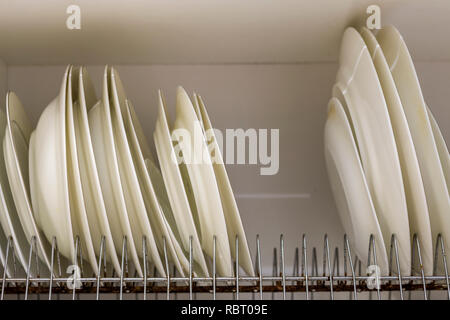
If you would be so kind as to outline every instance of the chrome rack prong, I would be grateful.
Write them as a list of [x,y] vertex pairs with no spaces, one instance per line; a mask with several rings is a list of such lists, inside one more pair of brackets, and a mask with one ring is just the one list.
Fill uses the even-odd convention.
[[[155,277],[156,278],[158,274],[158,272],[156,266],[154,266],[153,269],[153,277]],[[153,295],[155,295],[155,300],[158,300],[158,292],[157,292]],[[158,283],[155,281],[153,281],[152,284],[154,286]]]
[[[438,246],[442,247],[441,248],[441,251],[443,266],[445,274],[445,278],[447,287],[447,297],[449,301],[450,299],[450,282],[446,255],[444,242],[443,236],[439,233],[436,240],[436,257],[437,259],[438,250]],[[435,265],[435,269],[437,266],[437,260],[436,258]]]
[[333,267],[332,272],[333,276],[335,275],[339,276],[340,274],[340,267],[339,254],[339,250],[337,246],[335,249],[333,263]]
[[37,289],[37,293],[36,296],[37,300],[40,300],[40,293],[41,283],[39,280],[40,276],[39,259],[39,247],[37,243],[37,238],[36,240],[34,256],[35,265],[36,273],[36,278],[38,278],[36,282]]
[[123,300],[123,287],[124,283],[123,282],[125,270],[125,262],[127,254],[127,237],[128,236],[124,235],[123,240],[122,252],[121,263],[120,283],[119,299],[122,300]]
[[[399,291],[401,300],[405,299],[404,298],[403,293],[403,288],[401,271],[399,257],[398,251],[398,247],[397,238],[395,234],[393,234],[391,238],[391,255],[392,253],[392,246],[394,250],[393,251],[395,257],[397,269],[399,285]],[[391,269],[390,272],[391,274]]]
[[[11,252],[10,254],[13,260],[13,277],[16,278],[17,276],[17,262],[15,250],[16,250],[14,245],[14,241],[12,239],[11,245],[10,250],[11,248]],[[18,283],[17,282],[13,282],[13,284],[16,288],[18,285]],[[20,298],[20,293],[17,293],[17,297],[19,301]]]
[[437,275],[438,267],[439,246],[440,242],[441,235],[440,232],[437,236],[436,240],[434,253],[433,258],[433,275]]
[[[312,275],[313,277],[318,275],[317,260],[317,256],[316,249],[317,248],[313,247],[312,252]],[[311,291],[311,300],[314,300],[314,291]],[[315,285],[316,283],[317,285],[317,281],[313,281]]]
[[[416,254],[416,250],[414,250],[414,241],[410,241],[412,242],[411,249],[411,263],[410,274],[413,275],[414,275],[414,261],[416,260],[415,256]],[[412,290],[408,290],[408,300],[411,300],[412,296]],[[414,279],[411,279],[409,282],[409,283],[411,286],[414,285]]]
[[[55,245],[56,243],[56,256],[58,268],[58,277],[61,278],[62,276],[62,267],[60,253],[58,248],[58,244],[56,239]],[[57,294],[57,298],[59,301],[60,295],[60,293]],[[60,285],[57,281],[57,285],[59,286]]]
[[[170,277],[168,257],[167,250],[166,239],[163,235],[163,252],[164,256],[165,268],[167,280],[166,295],[166,299],[169,300],[170,300]],[[190,247],[190,255],[191,253],[191,245]]]
[[322,276],[326,276],[326,271],[327,267],[326,260],[326,256],[327,252],[326,247],[326,239],[327,235],[325,234],[324,238],[324,242],[322,260]]
[[[136,268],[135,268],[133,277],[135,278],[139,278],[138,272]],[[139,282],[140,281],[134,281],[133,280],[132,285],[135,289],[136,287]],[[136,289],[135,294],[135,298],[136,296],[135,300],[138,300],[139,296],[139,293]]]
[[[62,278],[62,267],[60,253],[58,247],[57,239],[56,238],[55,244],[55,248],[56,258],[58,269],[58,277],[61,278]],[[57,296],[57,300],[60,300],[60,294],[58,291]],[[61,286],[60,282],[56,282],[57,287],[58,286]]]
[[[37,243],[37,239],[35,239],[35,249],[34,254],[36,270],[36,275],[39,279],[40,275],[39,260],[39,247]],[[39,283],[40,283],[38,280],[37,284],[39,287]]]
[[[362,276],[362,262],[359,258],[358,263],[358,275],[361,276]],[[356,259],[358,259],[358,256],[355,256]]]
[[[106,239],[103,239],[104,241],[103,259],[103,274],[105,278],[107,275],[107,263],[108,251],[108,247],[106,241]],[[113,273],[115,269],[112,266],[112,273]],[[110,249],[115,251],[115,248],[113,247]],[[104,238],[104,236],[102,237]]]
[[[15,251],[14,243],[12,240],[11,245],[11,256],[13,260],[13,276],[16,277],[17,273],[17,261]],[[13,284],[16,285],[16,283]]]
[[81,242],[79,244],[79,265],[81,277],[83,277],[85,273],[84,272],[84,265],[83,252]]
[[428,300],[428,296],[427,291],[425,278],[423,265],[420,246],[419,240],[417,234],[414,234],[413,237],[413,250],[414,252],[414,247],[416,248],[419,262],[419,269],[422,280],[424,296],[424,300]]
[[33,235],[31,238],[30,245],[31,243],[30,248],[28,262],[26,274],[26,284],[24,300],[28,300],[28,293],[30,281],[31,263],[33,255],[33,248],[36,244],[36,237]]
[[79,269],[78,262],[78,251],[80,244],[80,239],[78,235],[77,235],[75,239],[75,250],[73,259],[73,263],[75,264],[74,274],[73,283],[72,300],[75,300],[76,296],[77,279],[78,275],[78,267]]
[[[353,263],[355,270],[355,277],[358,273],[357,269],[359,264],[360,264],[360,260],[358,256],[358,255],[355,254],[353,261]],[[357,283],[360,284],[360,282]],[[360,276],[360,273],[359,274]]]
[[376,249],[375,238],[373,234],[371,234],[369,240],[369,249],[368,262],[368,266],[372,265],[371,264],[371,254],[372,256],[373,262],[376,268],[375,270],[376,274],[376,284],[377,294],[378,300],[381,300],[380,287],[380,280],[379,276],[380,276],[378,271],[379,269],[377,262]]
[[313,247],[312,252],[312,276],[318,276],[318,267],[317,252],[316,247]]
[[51,267],[50,274],[49,289],[49,293],[48,300],[52,300],[52,293],[54,268],[55,251],[56,245],[56,237],[53,237],[52,240],[51,259]]
[[435,248],[434,252],[433,261],[433,275],[437,275],[438,269],[439,259],[439,251],[441,239],[442,238],[440,233],[439,233],[436,238]]
[[12,237],[10,236],[9,235],[6,249],[5,260],[5,264],[3,272],[2,285],[1,295],[0,300],[4,300],[4,293],[6,285],[7,269],[8,264],[8,260],[10,253],[10,247],[12,244]]
[[[129,276],[129,268],[128,251],[128,238],[127,241],[127,247],[125,251],[125,265],[124,270],[125,268],[124,274],[124,278],[130,277]],[[124,286],[126,287],[128,284],[124,279]]]
[[[298,277],[299,275],[299,251],[298,247],[295,248],[294,259],[293,270],[292,274],[294,277]],[[294,300],[295,294],[294,290],[292,293],[291,291],[291,300]],[[295,280],[294,283],[295,284],[296,284]]]
[[[330,299],[333,300],[334,300],[333,282],[333,278],[331,266],[330,256],[329,243],[328,236],[329,235],[325,234],[324,239],[324,255],[326,263],[328,268],[330,283]],[[325,265],[325,261],[324,264],[324,268],[323,270],[324,276],[326,275],[325,270],[326,270]]]
[[236,294],[235,296],[236,300],[239,300],[239,239],[237,235],[236,234],[235,241],[235,278],[236,290]]
[[[358,276],[362,277],[362,262],[356,254],[355,256],[355,263],[357,266],[358,272]],[[358,283],[360,284],[363,282],[359,281]]]
[[[177,270],[175,264],[173,267],[173,277],[176,278],[177,276]],[[174,300],[177,300],[178,298],[178,294],[176,290],[175,290],[174,294],[173,297],[174,295]],[[175,286],[176,288],[177,284],[175,281],[173,284],[174,288]]]
[[213,296],[213,300],[216,300],[216,237],[214,234],[213,239],[213,261],[212,276]]
[[284,238],[282,233],[280,236],[280,258],[282,282],[283,296],[283,300],[286,300],[286,282],[285,267],[285,263],[284,244]]
[[[346,234],[344,236],[344,240],[343,257],[343,268],[344,276],[346,277],[348,276],[347,269],[347,253],[348,255],[347,249],[345,244],[345,240]],[[351,300],[353,296],[351,291],[350,293],[349,291],[349,300]],[[347,284],[347,280],[344,280],[344,284],[346,285]]]
[[[102,269],[102,258],[104,257],[105,247],[105,237],[106,236],[102,235],[100,244],[100,248],[98,266],[98,270],[96,288],[96,300],[99,300],[100,286],[101,277]],[[106,262],[105,265],[106,267]]]
[[[277,277],[278,273],[278,263],[277,254],[277,250],[278,249],[274,248],[273,253],[273,266],[272,275],[274,278]],[[275,298],[275,291],[272,291],[271,298],[273,301]],[[272,285],[276,286],[276,282],[274,279],[272,282]]]
[[257,270],[259,278],[259,284],[260,300],[263,300],[263,286],[262,267],[261,260],[262,260],[261,256],[260,243],[260,237],[258,233],[256,237],[257,254],[258,270]]
[[[192,243],[193,237],[191,234],[189,237],[189,299],[192,300],[193,298],[193,281],[192,277],[193,271],[193,247]],[[166,263],[167,265],[167,260]],[[169,286],[168,289],[169,291]]]
[[143,251],[143,267],[144,271],[143,280],[143,300],[146,300],[147,296],[147,242],[145,234],[142,239],[143,241],[142,245]]
[[309,300],[309,286],[307,260],[307,249],[306,236],[307,235],[303,234],[302,239],[302,257],[303,255],[302,262],[302,275],[304,275],[305,279],[305,284],[306,300]]
[[[394,248],[394,239],[395,238],[391,237],[390,247],[389,256],[388,274],[390,276],[394,275],[393,274],[392,269],[392,264]],[[392,292],[393,291],[389,290],[388,295],[388,300],[392,300]],[[389,285],[393,282],[390,280],[388,281]],[[403,294],[401,293],[400,293],[401,295]]]
[[351,251],[348,238],[346,234],[344,236],[344,240],[346,251],[348,255],[349,264],[351,269],[352,274],[352,278],[354,290],[354,299],[357,300],[357,291],[355,273],[353,263],[351,255]]

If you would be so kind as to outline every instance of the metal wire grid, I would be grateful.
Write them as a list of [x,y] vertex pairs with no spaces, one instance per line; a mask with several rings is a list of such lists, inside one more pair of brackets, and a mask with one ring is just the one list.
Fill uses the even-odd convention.
[[[376,275],[376,289],[369,289],[367,282],[371,277],[362,273],[362,262],[356,255],[353,259],[348,237],[344,234],[343,253],[343,273],[341,273],[340,252],[337,246],[332,259],[328,236],[324,236],[322,271],[320,274],[316,247],[312,249],[310,269],[308,256],[307,237],[303,235],[300,243],[301,251],[296,247],[292,275],[288,275],[286,269],[284,236],[280,235],[279,256],[275,247],[273,257],[273,271],[271,276],[262,275],[260,237],[256,236],[255,277],[241,276],[239,265],[239,238],[235,239],[236,260],[234,264],[235,274],[231,277],[219,277],[216,273],[216,238],[213,239],[212,277],[195,277],[193,273],[193,252],[191,238],[189,249],[189,277],[177,277],[175,268],[171,274],[165,239],[163,239],[163,261],[167,277],[159,277],[155,269],[150,277],[150,265],[147,253],[147,240],[143,237],[143,277],[129,276],[129,270],[127,250],[127,237],[123,238],[121,261],[121,274],[108,276],[106,259],[107,253],[105,238],[102,237],[98,262],[99,275],[85,278],[82,253],[79,236],[75,240],[75,244],[77,256],[74,260],[81,273],[79,277],[63,277],[61,271],[61,262],[56,239],[52,240],[51,269],[55,271],[55,265],[58,272],[49,272],[49,276],[41,277],[39,270],[39,261],[35,236],[32,238],[25,277],[16,277],[17,265],[14,253],[14,246],[12,238],[8,238],[5,261],[1,283],[1,301],[8,294],[24,295],[23,299],[27,300],[33,294],[40,296],[45,295],[52,300],[56,294],[72,294],[72,299],[79,299],[79,293],[88,293],[99,299],[104,293],[116,293],[118,299],[122,300],[125,293],[142,294],[144,300],[148,298],[148,293],[165,293],[167,299],[171,300],[171,293],[188,293],[191,300],[195,298],[196,293],[209,293],[214,300],[218,293],[232,293],[235,300],[239,300],[241,292],[252,293],[252,299],[263,299],[263,293],[269,292],[274,299],[276,293],[282,293],[282,299],[287,299],[287,293],[291,293],[291,300],[296,292],[303,292],[306,300],[314,298],[314,292],[329,292],[329,299],[334,300],[336,292],[349,292],[349,299],[358,299],[358,294],[365,291],[376,294],[377,299],[381,299],[381,292],[387,292],[390,300],[392,292],[398,292],[400,299],[404,300],[406,291],[410,296],[412,291],[421,291],[425,300],[430,299],[430,291],[446,291],[447,300],[450,300],[449,276],[443,236],[439,235],[436,240],[433,276],[426,276],[422,267],[422,259],[418,237],[414,235],[412,246],[412,265],[411,275],[401,275],[397,239],[392,235],[390,249],[389,276]],[[367,265],[376,265],[376,250],[374,236],[370,236]],[[12,263],[12,278],[7,277],[8,263]],[[31,277],[32,263],[36,264],[36,277]],[[436,275],[438,265],[442,266],[443,274]],[[83,285],[77,289],[76,282]]]

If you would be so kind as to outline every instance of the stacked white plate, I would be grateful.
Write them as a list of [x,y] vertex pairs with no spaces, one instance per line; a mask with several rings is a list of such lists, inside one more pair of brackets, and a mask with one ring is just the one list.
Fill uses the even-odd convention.
[[[166,275],[168,269],[167,262],[173,264],[180,275],[189,275],[189,257],[192,252],[194,274],[208,277],[212,270],[210,261],[215,253],[218,276],[230,276],[234,274],[236,259],[247,275],[254,275],[253,265],[243,226],[231,187],[203,100],[194,93],[192,102],[182,87],[177,89],[176,120],[170,123],[161,91],[157,103],[159,110],[154,137],[157,155],[153,155],[135,111],[116,70],[110,67],[105,67],[101,100],[97,96],[85,67],[68,66],[63,77],[59,94],[44,110],[34,131],[24,108],[15,94],[9,91],[6,100],[6,114],[0,110],[0,129],[3,146],[0,162],[0,249],[0,258],[4,263],[7,238],[12,239],[16,256],[26,271],[30,246],[37,249],[40,264],[51,270],[52,244],[66,260],[67,264],[80,264],[80,255],[86,260],[92,274],[99,274],[99,254],[106,249],[108,265],[120,274],[122,258],[125,252],[137,276],[143,276],[143,260],[146,255],[161,277]],[[193,144],[178,140],[180,131],[199,135],[200,146],[204,162],[188,162],[186,155],[194,153]],[[38,270],[33,266],[32,275]],[[236,237],[239,245],[236,249]]]
[[[443,235],[446,251],[450,248],[449,153],[436,121],[425,103],[410,54],[399,32],[393,26],[382,28],[375,37],[366,27],[359,31],[348,27],[343,37],[339,62],[340,66],[328,109],[328,116],[325,128],[325,157],[332,190],[343,225],[358,256],[363,261],[378,266],[383,275],[389,274],[388,258],[394,234],[398,247],[398,255],[401,275],[412,274],[412,243],[416,236],[420,249],[424,275],[433,275],[433,243],[439,234]],[[375,251],[369,251],[371,235],[375,241]],[[395,260],[391,265],[392,271],[397,271]]]

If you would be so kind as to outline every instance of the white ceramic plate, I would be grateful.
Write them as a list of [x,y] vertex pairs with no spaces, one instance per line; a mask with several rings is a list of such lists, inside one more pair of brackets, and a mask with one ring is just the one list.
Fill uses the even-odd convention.
[[194,109],[198,119],[203,132],[205,132],[205,119],[203,119],[202,114],[200,108],[198,96],[194,91],[193,96],[193,103]]
[[[68,172],[69,194],[71,216],[74,236],[78,236],[80,240],[83,257],[87,257],[93,272],[98,276],[98,266],[92,240],[82,187],[80,170],[78,158],[78,149],[81,149],[82,145],[77,145],[76,130],[78,126],[78,118],[74,117],[75,109],[79,109],[78,89],[79,83],[79,68],[74,67],[69,70],[67,96],[67,107],[66,114],[67,120],[66,124],[67,128],[67,143],[68,147],[67,164]],[[92,228],[97,228],[97,225],[91,225]]]
[[59,95],[49,104],[41,115],[35,133],[35,181],[34,186],[36,189],[31,194],[37,198],[32,200],[35,207],[35,216],[39,226],[43,231],[49,241],[56,237],[59,252],[70,260],[74,265],[74,260],[76,255],[75,250],[70,211],[67,170],[66,122],[66,101],[68,74],[70,66],[68,66],[64,75]]
[[11,255],[11,251],[10,251],[8,259],[8,265],[6,259],[6,254],[8,239],[2,229],[0,229],[0,261],[2,265],[3,270],[6,265],[6,273],[4,269],[2,272],[4,272],[8,278],[11,278],[14,270],[13,258]]
[[[33,193],[36,189],[36,187],[32,188],[35,184],[36,171],[35,166],[35,156],[36,152],[35,147],[35,131],[33,131],[30,137],[28,157],[29,178],[31,199],[33,199]],[[66,264],[67,260],[62,256],[60,259],[62,265]],[[39,269],[44,271],[47,267],[41,259],[41,263],[39,264],[43,266],[43,269]],[[35,205],[31,200],[32,208],[33,212],[36,212]],[[27,241],[24,235],[25,242],[26,240],[28,247],[28,251],[30,246]],[[43,233],[41,238],[45,239],[45,235]],[[55,267],[54,272],[58,271],[54,262]],[[34,270],[30,273],[33,274]],[[29,255],[27,259],[28,262]],[[42,233],[42,230],[39,231]],[[19,223],[20,225],[20,220]]]
[[[3,268],[6,269],[6,277],[12,277],[14,270],[13,257],[11,257],[15,253],[10,250],[7,258],[6,254],[8,243],[8,238],[11,237],[16,253],[16,257],[18,257],[21,265],[25,268],[26,264],[24,264],[25,260],[24,249],[28,244],[24,235],[22,237],[25,243],[22,248],[15,235],[15,231],[10,216],[10,208],[11,210],[11,215],[17,216],[13,200],[9,186],[3,155],[3,149],[0,147],[0,224],[2,228],[0,228],[0,260]],[[6,127],[6,115],[0,108],[0,141],[3,141]],[[20,222],[18,220],[20,229],[21,229]],[[22,230],[19,231],[23,234]]]
[[[177,91],[176,118],[172,134],[177,138],[179,150],[182,151],[183,157],[189,176],[190,181],[192,186],[200,224],[202,247],[211,258],[213,254],[213,236],[216,235],[216,257],[218,273],[224,276],[231,276],[233,273],[233,267],[225,219],[219,191],[216,180],[214,171],[206,144],[199,121],[191,101],[189,97],[183,88],[179,87]],[[189,133],[189,138],[184,134]]]
[[[154,188],[154,192],[158,201],[156,211],[161,213],[161,222],[164,226],[162,228],[167,231],[168,237],[172,243],[174,252],[179,261],[176,263],[184,268],[180,273],[181,277],[184,274],[189,274],[189,262],[187,258],[189,253],[183,250],[181,246],[181,240],[179,234],[167,196],[165,189],[161,174],[153,161],[149,159],[145,159],[145,165],[147,172],[147,174],[152,182]],[[207,269],[206,272],[200,273],[198,271],[198,266],[194,261],[193,271],[198,276],[208,276]]]
[[122,253],[123,239],[125,235],[127,239],[127,254],[129,258],[133,263],[139,275],[142,276],[142,271],[137,252],[134,237],[139,235],[134,235],[131,226],[138,222],[129,219],[129,214],[124,195],[121,175],[120,174],[115,136],[113,129],[111,112],[113,107],[110,104],[111,87],[110,80],[109,67],[105,67],[103,82],[103,94],[102,103],[94,106],[89,113],[89,122],[95,157],[103,196],[114,242],[116,251]]
[[180,169],[176,161],[172,157],[175,151],[172,142],[168,117],[161,91],[158,92],[158,106],[159,110],[154,133],[154,140],[163,179],[169,202],[172,209],[177,228],[180,234],[181,244],[185,251],[189,252],[189,237],[192,236],[193,260],[199,265],[198,274],[208,274],[208,271],[200,242],[198,233],[199,229],[195,203],[192,208],[188,198],[188,193],[191,192],[190,185],[184,185]]
[[135,110],[132,105],[128,110],[129,110],[131,117],[131,119],[138,142],[144,159],[148,159],[151,161],[155,162],[155,159],[153,154],[150,150],[149,144],[146,136],[145,135],[140,122],[135,112]]
[[105,243],[107,247],[107,251],[113,266],[117,273],[120,274],[120,263],[116,252],[104,201],[97,171],[89,126],[88,111],[96,104],[97,100],[94,88],[85,67],[80,69],[78,83],[79,87],[79,103],[74,105],[75,132],[77,147],[78,161],[85,207],[89,224],[89,228],[95,252],[97,257],[100,255],[101,245],[101,236],[105,235]]
[[353,28],[347,28],[344,34],[341,46],[340,59],[340,67],[337,77],[338,84],[341,88],[355,130],[356,140],[361,157],[361,161],[386,246],[390,245],[391,235],[395,234],[398,240],[399,248],[399,256],[402,274],[411,274],[411,248],[408,215],[402,176],[397,149],[382,89],[370,55],[364,42],[359,33]]
[[[30,247],[29,243],[23,229],[17,212],[15,206],[9,183],[5,165],[5,160],[3,150],[3,148],[0,148],[0,222],[6,242],[2,242],[1,246],[2,252],[6,255],[7,238],[11,237],[14,245],[14,250],[17,257],[25,271],[27,267],[27,259]],[[6,123],[7,125],[6,115],[1,109],[0,111],[0,141],[3,141],[5,135]],[[12,262],[12,257],[11,255],[7,258]],[[9,269],[9,276],[12,274]]]
[[237,235],[239,239],[239,263],[250,277],[255,275],[250,252],[247,241],[244,229],[236,202],[226,170],[221,152],[217,143],[213,128],[205,106],[201,97],[194,94],[194,98],[197,102],[196,104],[199,110],[199,120],[203,121],[203,125],[208,143],[212,145],[215,161],[213,161],[213,167],[221,199],[224,212],[232,258],[236,261],[236,251],[235,240]]
[[[331,98],[328,107],[328,115],[326,123],[324,136],[325,154],[328,175],[340,218],[351,243],[351,246],[362,262],[368,261],[368,252],[370,235],[374,235],[376,248],[377,265],[379,266],[382,275],[388,275],[388,261],[386,248],[363,170],[352,134],[344,109],[337,98]],[[371,257],[372,264],[374,261],[372,255]]]
[[396,88],[395,83],[383,53],[375,37],[369,29],[363,27],[361,34],[365,42],[372,57],[384,95],[393,130],[398,152],[402,174],[408,211],[409,224],[411,235],[411,242],[413,239],[413,235],[417,234],[420,242],[422,261],[425,275],[433,275],[433,243],[429,216],[425,193],[418,161],[406,118],[401,101]]
[[434,241],[439,233],[443,235],[445,243],[446,251],[450,253],[450,198],[438,153],[432,129],[419,83],[411,57],[405,44],[399,32],[393,27],[385,27],[378,32],[377,39],[383,51],[395,82],[404,110],[408,123],[418,159],[427,201],[433,237]]
[[430,121],[431,126],[436,144],[443,171],[447,186],[447,188],[450,192],[450,155],[446,144],[442,134],[436,121],[430,109],[427,106],[427,111]]
[[51,248],[49,243],[38,227],[34,217],[30,200],[28,159],[28,150],[32,127],[23,107],[17,96],[12,91],[7,94],[6,110],[7,120],[6,132],[3,142],[3,149],[8,179],[15,205],[26,238],[29,243],[34,235],[36,238],[36,242],[39,255],[44,262],[49,271],[51,270],[50,256],[51,252]]
[[169,260],[174,263],[181,276],[184,276],[185,272],[189,273],[189,263],[179,245],[179,241],[170,235],[178,234],[176,226],[167,224],[166,217],[173,221],[170,207],[163,212],[156,194],[152,179],[146,166],[146,162],[143,155],[135,129],[134,123],[139,121],[135,118],[133,122],[131,109],[134,109],[129,101],[125,101],[126,106],[124,122],[130,149],[136,169],[142,191],[142,195],[148,212],[148,216],[155,235],[154,239],[146,239],[149,241],[156,241],[156,246],[163,249],[163,238],[166,238],[166,246]]
[[[117,72],[114,68],[110,68],[110,94],[111,118],[114,131],[114,136],[117,148],[117,158],[121,180],[131,226],[135,239],[135,243],[139,253],[142,253],[142,240],[144,235],[148,241],[148,246],[149,254],[157,268],[163,269],[161,258],[161,253],[156,245],[154,233],[153,229],[160,227],[151,225],[139,183],[128,140],[123,119],[126,117],[126,96],[124,88]],[[162,240],[157,239],[161,243]]]

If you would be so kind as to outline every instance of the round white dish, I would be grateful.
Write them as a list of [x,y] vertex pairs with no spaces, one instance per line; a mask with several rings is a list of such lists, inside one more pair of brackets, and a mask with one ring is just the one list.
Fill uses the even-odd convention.
[[[161,213],[161,221],[164,226],[164,230],[167,230],[168,236],[172,243],[174,252],[179,261],[177,263],[184,269],[179,275],[189,274],[189,264],[188,257],[189,253],[183,250],[181,246],[181,241],[178,230],[176,227],[175,221],[166,195],[161,194],[166,192],[163,182],[161,174],[153,161],[149,159],[145,159],[145,165],[147,173],[154,187],[154,192],[158,201],[157,203],[158,207],[157,211]],[[193,271],[196,276],[208,276],[208,271],[205,263],[206,271],[201,269],[199,271],[199,265],[194,260]]]
[[31,194],[37,198],[33,200],[33,204],[36,204],[35,216],[39,226],[43,231],[49,241],[56,237],[59,252],[70,260],[74,265],[76,255],[75,250],[71,219],[68,187],[67,166],[66,123],[66,101],[68,74],[71,66],[68,66],[64,75],[59,95],[49,104],[41,115],[36,129],[35,142],[35,181],[34,185],[37,189]]
[[395,83],[383,53],[375,37],[369,29],[363,27],[361,34],[365,42],[372,57],[384,95],[392,126],[396,143],[401,167],[406,199],[411,237],[412,242],[414,234],[417,234],[420,242],[422,261],[425,275],[433,275],[433,242],[426,198],[421,175],[420,169],[411,135],[401,101],[396,88]]
[[[6,253],[8,241],[8,239],[5,234],[3,230],[4,229],[0,229],[0,262],[2,263],[3,271],[8,278],[12,278],[12,273],[14,269],[13,258],[11,255],[11,251],[9,251],[8,261],[6,261]],[[4,270],[5,265],[6,266],[6,270]]]
[[347,28],[344,34],[341,46],[340,59],[340,68],[338,72],[337,79],[346,102],[354,129],[361,158],[361,161],[386,246],[389,247],[392,233],[396,235],[399,247],[399,256],[402,274],[411,274],[411,247],[408,216],[403,182],[397,149],[382,89],[370,55],[362,37],[354,28]]
[[[368,253],[370,236],[373,235],[375,240],[377,263],[383,276],[389,273],[387,253],[385,243],[378,221],[363,170],[352,134],[344,109],[337,98],[331,98],[328,107],[328,116],[325,126],[324,141],[327,170],[331,186],[337,207],[344,229],[348,236],[352,247],[362,262],[368,261]],[[374,263],[373,255],[371,258],[372,263]]]
[[[91,235],[90,228],[85,205],[82,188],[80,168],[78,162],[78,149],[81,149],[82,145],[77,145],[76,130],[78,119],[74,117],[75,109],[79,108],[78,90],[79,68],[72,67],[69,71],[67,95],[67,105],[66,114],[67,120],[66,124],[67,128],[67,143],[68,147],[67,162],[68,175],[69,193],[70,209],[74,236],[80,238],[81,249],[84,257],[86,257],[95,275],[98,275],[98,265]],[[91,225],[91,228],[97,227],[97,225]]]
[[96,104],[89,112],[89,125],[90,127],[94,153],[100,181],[101,188],[116,250],[121,256],[124,236],[127,238],[127,248],[128,256],[133,262],[139,274],[142,275],[142,270],[139,261],[131,226],[133,222],[129,220],[128,211],[125,202],[117,155],[116,144],[111,118],[111,109],[109,100],[110,90],[110,82],[109,67],[105,67],[103,82],[103,97],[101,103]]
[[28,151],[30,138],[32,131],[32,126],[19,99],[12,91],[7,94],[6,110],[7,120],[6,132],[3,142],[3,149],[7,174],[10,187],[19,219],[28,243],[31,244],[32,237],[35,236],[39,256],[42,259],[49,271],[51,270],[50,253],[51,255],[51,246],[36,223],[32,208],[30,199],[28,157]]
[[[189,273],[189,263],[181,249],[178,243],[180,242],[170,235],[175,235],[170,231],[175,231],[175,234],[179,234],[175,225],[169,225],[166,220],[169,215],[173,216],[169,206],[164,212],[155,192],[152,179],[146,166],[146,162],[143,155],[135,129],[134,123],[138,122],[138,120],[133,121],[131,111],[133,108],[130,101],[125,101],[126,107],[124,121],[126,131],[129,143],[129,147],[131,152],[139,180],[140,186],[142,190],[142,194],[148,213],[148,215],[155,237],[146,240],[156,242],[156,247],[163,248],[163,238],[166,238],[166,247],[169,261],[173,262],[181,275],[184,276],[185,272]],[[169,218],[170,221],[174,220]]]
[[393,26],[386,26],[377,33],[377,39],[383,51],[395,82],[404,110],[408,123],[415,148],[422,176],[427,201],[432,232],[434,241],[438,234],[442,234],[445,244],[445,250],[450,253],[450,198],[436,145],[435,140],[418,79],[410,54],[399,32]]
[[172,157],[175,153],[171,137],[169,122],[164,100],[160,90],[158,93],[158,106],[159,110],[154,133],[154,141],[164,183],[168,198],[174,217],[177,228],[180,234],[181,244],[185,251],[189,252],[189,237],[192,236],[193,260],[201,267],[198,271],[199,274],[203,273],[207,274],[208,272],[199,237],[199,229],[195,203],[189,202],[188,195],[190,188],[189,184],[185,185],[178,164]]
[[[216,235],[216,253],[217,269],[218,273],[224,276],[229,276],[233,275],[233,268],[226,224],[220,196],[213,168],[204,136],[192,103],[189,97],[183,88],[179,87],[177,91],[176,118],[172,135],[177,139],[179,150],[183,155],[183,160],[186,165],[190,181],[192,186],[200,224],[202,247],[211,258],[213,254],[213,236]],[[183,135],[188,133],[189,137]]]
[[121,269],[117,253],[115,248],[110,226],[102,193],[93,149],[88,117],[88,112],[93,108],[97,101],[95,90],[85,67],[80,68],[78,83],[79,85],[78,99],[79,103],[74,105],[75,133],[77,146],[78,160],[83,194],[90,232],[95,253],[97,257],[100,255],[101,247],[101,238],[104,234],[108,254],[115,271],[119,274]]
[[[30,246],[21,224],[14,202],[9,183],[5,165],[5,160],[3,148],[0,148],[0,223],[3,231],[2,233],[5,238],[4,244],[0,239],[2,252],[6,258],[6,249],[8,238],[11,237],[13,242],[15,254],[25,271],[27,267],[27,257],[29,252]],[[0,141],[4,140],[6,126],[7,124],[6,114],[0,109]],[[10,277],[12,269],[8,269],[8,274]],[[12,262],[12,255],[7,258]]]
[[[110,67],[110,94],[111,118],[117,150],[120,177],[122,182],[122,187],[131,227],[135,241],[135,245],[142,256],[142,240],[144,235],[148,241],[148,245],[149,255],[152,259],[153,263],[162,270],[163,266],[161,258],[162,250],[159,252],[155,241],[154,230],[159,227],[151,225],[140,186],[127,135],[123,119],[126,117],[126,94],[119,76],[116,70]],[[170,239],[166,241],[169,243]],[[177,259],[175,255],[174,259]]]
[[239,263],[250,277],[255,275],[251,256],[243,225],[241,220],[239,211],[223,160],[219,145],[218,146],[212,125],[202,98],[194,93],[194,98],[197,102],[199,116],[199,120],[203,121],[203,125],[208,143],[211,144],[214,151],[214,156],[216,161],[213,162],[213,167],[222,203],[227,229],[232,258],[236,261],[236,247],[235,243],[236,235],[239,239]]

